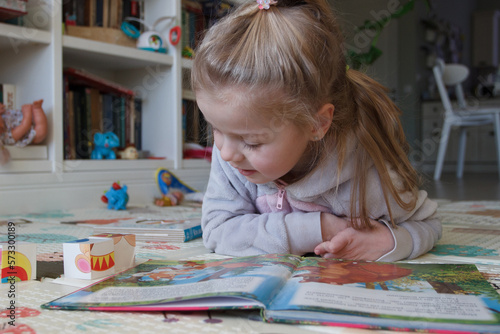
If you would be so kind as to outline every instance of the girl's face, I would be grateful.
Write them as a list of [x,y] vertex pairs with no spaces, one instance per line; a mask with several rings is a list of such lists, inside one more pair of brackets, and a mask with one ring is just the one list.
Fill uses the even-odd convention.
[[214,97],[202,91],[197,93],[197,103],[205,118],[213,126],[215,144],[221,153],[221,157],[252,183],[261,184],[277,180],[295,168],[300,167],[301,159],[305,152],[309,142],[313,136],[312,132],[300,128],[291,122],[264,116],[260,116],[258,112],[249,109],[241,93],[234,90],[223,100]]

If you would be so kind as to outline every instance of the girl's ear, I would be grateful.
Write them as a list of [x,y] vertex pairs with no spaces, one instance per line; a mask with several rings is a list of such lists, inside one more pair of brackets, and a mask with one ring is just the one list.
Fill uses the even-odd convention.
[[330,103],[326,103],[318,111],[316,115],[318,121],[316,125],[312,130],[311,136],[312,136],[311,140],[316,141],[322,139],[329,129],[331,125],[333,118],[334,109],[335,109],[334,105]]

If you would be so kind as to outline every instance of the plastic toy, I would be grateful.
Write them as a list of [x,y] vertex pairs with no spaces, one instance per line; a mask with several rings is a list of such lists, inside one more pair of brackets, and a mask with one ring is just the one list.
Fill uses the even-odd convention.
[[127,185],[120,186],[118,182],[114,182],[111,187],[101,198],[102,202],[107,203],[107,208],[115,210],[125,210],[129,199],[127,192]]
[[187,58],[193,58],[194,56],[194,51],[191,47],[187,46],[186,45],[182,51],[182,57]]
[[155,177],[162,196],[161,198],[155,198],[155,205],[160,206],[175,206],[180,204],[184,198],[185,194],[196,193],[197,191],[178,179],[173,173],[168,170],[164,168],[157,169]]
[[115,270],[116,272],[124,270],[131,268],[134,264],[135,260],[135,254],[136,238],[135,234],[124,234],[102,233],[103,234],[92,235],[91,238],[109,238],[113,240],[114,246],[114,252]]
[[28,242],[16,241],[15,244],[15,250],[12,249],[12,245],[7,242],[0,242],[1,262],[1,283],[11,283],[19,281],[24,281],[31,280],[36,278],[36,270],[37,266],[36,255],[37,244]]
[[[167,44],[164,37],[158,31],[157,27],[162,21],[169,20],[169,24],[168,26],[174,22],[175,18],[165,16],[157,19],[152,26],[147,25],[143,20],[132,17],[126,17],[121,26],[122,31],[128,36],[137,40],[137,48],[144,50],[162,53],[167,53]],[[180,40],[181,32],[180,26],[176,25],[170,29],[169,36],[170,45],[176,46]],[[148,30],[142,33],[128,21],[135,21],[139,22],[147,28]]]
[[115,273],[115,263],[114,244],[112,239],[108,238],[91,238],[82,239],[69,242],[63,244],[64,272],[66,278],[89,279],[95,279],[110,275]]
[[138,159],[139,154],[138,153],[137,149],[132,145],[130,145],[125,148],[125,149],[118,151],[118,154],[121,159],[129,159],[133,160],[134,159]]
[[118,136],[112,132],[107,132],[105,133],[96,133],[94,136],[94,148],[91,154],[91,159],[116,159],[116,155],[112,148],[119,147],[120,143]]
[[7,109],[4,104],[0,103],[0,141],[5,145],[14,145],[23,147],[29,144],[39,144],[44,140],[47,134],[47,119],[42,107],[43,99],[35,101],[31,104],[24,104],[21,108],[21,110],[15,110]]

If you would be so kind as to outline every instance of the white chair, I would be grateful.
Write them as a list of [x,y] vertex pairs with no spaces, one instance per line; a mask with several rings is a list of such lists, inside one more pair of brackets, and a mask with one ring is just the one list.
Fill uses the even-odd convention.
[[[458,127],[460,131],[456,174],[458,178],[462,178],[464,165],[467,134],[467,128],[474,126],[479,126],[493,124],[494,126],[496,146],[497,150],[498,170],[500,177],[500,105],[496,108],[472,108],[467,106],[464,95],[461,83],[466,79],[469,74],[469,70],[466,66],[459,64],[446,64],[439,58],[433,68],[434,75],[444,109],[444,119],[436,164],[434,174],[434,179],[439,181],[441,174],[450,133],[453,127]],[[457,99],[457,107],[454,108],[450,100],[446,86],[451,86],[455,88],[455,92]]]

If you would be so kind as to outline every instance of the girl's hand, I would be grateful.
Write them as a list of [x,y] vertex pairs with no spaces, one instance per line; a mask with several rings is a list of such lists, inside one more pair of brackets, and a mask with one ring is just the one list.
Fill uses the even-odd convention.
[[349,227],[350,226],[349,222],[345,219],[329,213],[321,212],[321,229],[323,241],[328,241],[330,240],[341,231]]
[[316,246],[314,250],[315,254],[323,256],[325,258],[335,258],[357,260],[376,260],[390,251],[394,248],[394,239],[391,232],[387,226],[374,220],[370,220],[374,228],[370,229],[356,230],[352,227],[348,227],[335,234],[331,239]]

